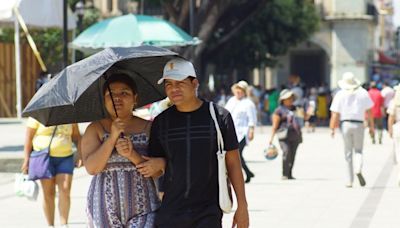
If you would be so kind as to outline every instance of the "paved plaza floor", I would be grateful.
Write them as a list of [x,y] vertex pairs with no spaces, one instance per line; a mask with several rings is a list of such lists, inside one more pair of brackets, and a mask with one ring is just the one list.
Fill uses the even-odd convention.
[[[297,180],[281,180],[281,154],[276,160],[268,161],[264,158],[262,152],[265,147],[270,127],[262,127],[257,129],[255,139],[244,151],[245,157],[251,170],[255,173],[255,177],[246,185],[246,189],[250,215],[250,227],[261,228],[386,228],[400,228],[400,188],[397,182],[398,167],[394,166],[392,154],[392,143],[386,133],[382,145],[373,145],[366,134],[364,154],[364,175],[368,185],[361,187],[356,181],[353,188],[345,188],[343,144],[340,133],[332,140],[327,128],[317,128],[316,133],[304,133],[304,141],[299,148],[293,173]],[[14,174],[2,172],[0,176],[0,227],[46,227],[45,221],[41,206],[41,194],[38,201],[34,202],[16,196],[13,191]],[[70,227],[86,227],[85,205],[86,195],[91,178],[83,168],[75,170],[74,180],[72,188],[72,203],[70,215]],[[12,123],[0,123],[0,160],[7,160],[20,158],[24,134],[24,125],[17,121]],[[233,214],[224,215],[223,227],[230,227]]]

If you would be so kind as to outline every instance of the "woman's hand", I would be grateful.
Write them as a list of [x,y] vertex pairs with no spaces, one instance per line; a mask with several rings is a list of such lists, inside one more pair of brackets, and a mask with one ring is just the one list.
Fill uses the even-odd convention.
[[120,118],[116,118],[112,123],[111,127],[111,131],[110,136],[111,137],[115,139],[120,137],[121,133],[124,133],[126,125]]
[[82,158],[79,156],[78,156],[75,161],[75,167],[78,168],[82,167],[83,163]]
[[118,138],[116,143],[115,147],[117,151],[120,155],[129,159],[132,155],[133,150],[133,146],[131,140],[127,137],[126,136],[122,138]]
[[21,167],[21,172],[24,174],[28,174],[29,163],[29,159],[24,159],[24,161]]
[[150,158],[151,157],[142,156],[143,159],[145,159],[145,162],[143,162],[137,165],[136,167],[139,172],[140,173],[145,177],[157,177],[163,175],[165,170],[166,162],[164,158],[154,158],[156,157]]

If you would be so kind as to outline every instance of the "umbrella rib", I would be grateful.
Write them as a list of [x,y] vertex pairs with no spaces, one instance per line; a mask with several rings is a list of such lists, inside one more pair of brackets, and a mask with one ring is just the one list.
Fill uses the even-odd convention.
[[147,80],[147,78],[143,77],[143,75],[138,72],[134,70],[131,70],[138,75],[147,83],[160,95],[164,95],[160,93],[159,93],[157,89],[152,83]]

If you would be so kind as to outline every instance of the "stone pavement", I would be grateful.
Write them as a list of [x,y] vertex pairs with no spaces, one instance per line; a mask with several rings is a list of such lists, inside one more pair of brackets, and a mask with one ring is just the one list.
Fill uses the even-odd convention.
[[[281,181],[281,155],[275,161],[266,161],[261,153],[266,144],[267,136],[270,129],[267,127],[257,128],[256,136],[253,142],[245,150],[245,157],[256,176],[246,188],[250,214],[250,227],[262,228],[266,227],[281,228],[389,228],[400,228],[400,188],[396,180],[399,167],[393,166],[392,149],[391,141],[385,134],[384,145],[372,145],[368,137],[365,141],[364,174],[368,185],[362,189],[356,181],[353,188],[344,188],[344,160],[342,140],[339,133],[334,140],[330,138],[328,128],[318,128],[316,133],[310,134],[304,133],[304,142],[299,148],[293,175],[298,179],[293,181]],[[14,173],[0,173],[0,227],[46,227],[40,201],[34,202],[15,196],[13,189]],[[72,203],[70,215],[70,227],[85,227],[85,202],[87,190],[91,178],[82,168],[75,171],[72,193]],[[4,123],[0,122],[0,160],[8,160],[4,157],[14,158],[23,156],[18,151],[22,146],[24,130],[23,123]],[[230,227],[233,214],[224,215],[224,227]]]

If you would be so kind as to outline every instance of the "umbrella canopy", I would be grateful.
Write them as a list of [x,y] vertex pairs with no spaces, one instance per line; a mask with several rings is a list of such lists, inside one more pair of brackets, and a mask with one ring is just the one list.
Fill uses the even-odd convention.
[[175,25],[169,22],[159,18],[143,15],[128,14],[126,15],[107,19],[99,22],[91,26],[81,33],[72,43],[72,47],[83,51],[94,50],[110,47],[132,47],[144,44],[147,45],[152,45],[161,47],[176,46],[194,45],[200,42],[197,38],[194,38]]
[[131,48],[109,48],[69,66],[62,71],[47,83],[43,85],[33,97],[23,112],[23,117],[32,116],[46,126],[56,125],[70,123],[89,122],[107,117],[107,113],[104,107],[103,86],[107,77],[109,77],[112,73],[119,72],[127,74],[136,82],[138,90],[138,107],[163,99],[165,95],[163,86],[157,84],[158,79],[162,76],[163,66],[172,58],[178,56],[176,53],[168,50],[151,46],[142,46]]

